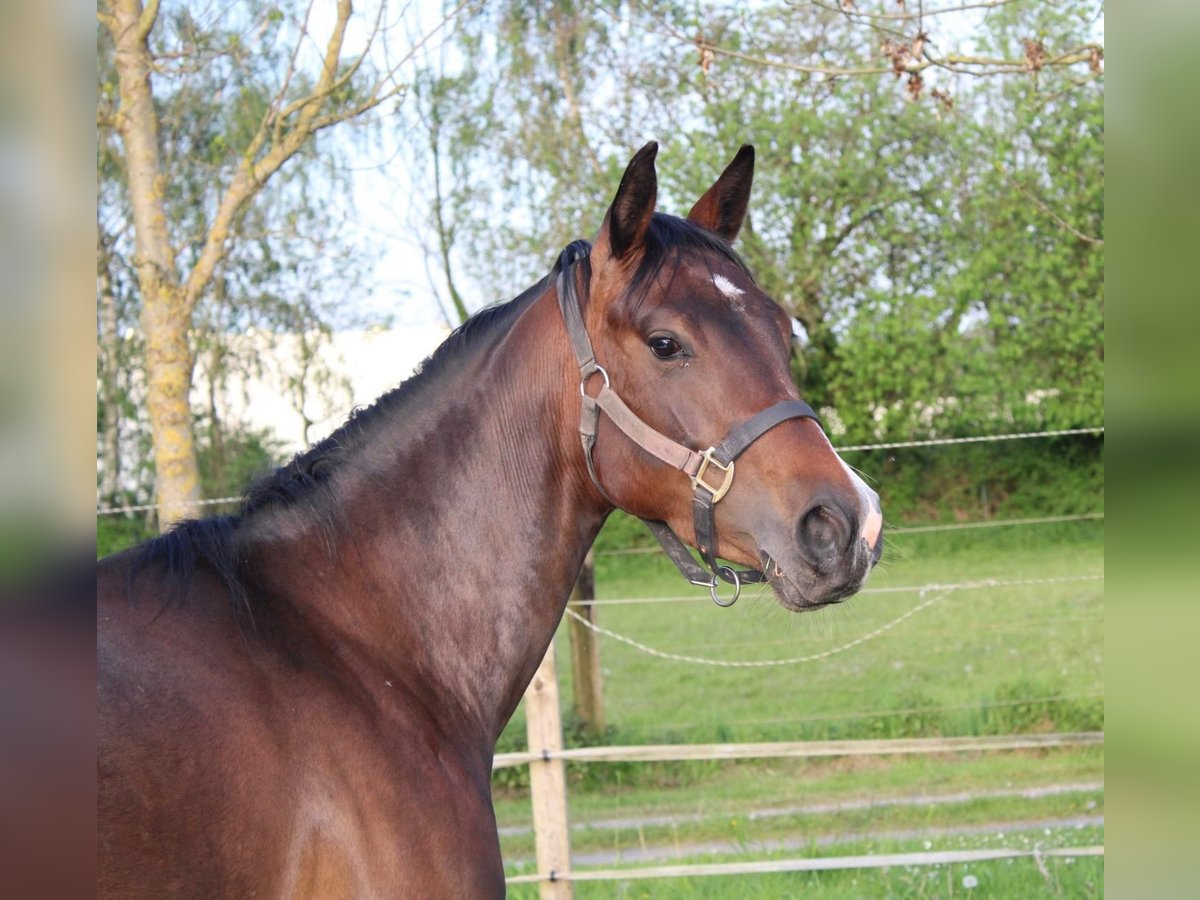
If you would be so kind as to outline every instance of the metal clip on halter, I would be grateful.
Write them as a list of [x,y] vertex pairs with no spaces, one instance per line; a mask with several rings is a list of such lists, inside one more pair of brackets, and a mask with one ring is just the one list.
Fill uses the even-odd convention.
[[581,374],[581,379],[579,385],[580,395],[585,399],[594,399],[589,396],[586,391],[586,385],[591,376],[595,374],[601,375],[603,379],[603,388],[610,388],[610,380],[607,372],[603,366],[597,364],[593,364],[588,371]]
[[[702,487],[712,494],[711,503],[716,504],[727,494],[732,485],[734,474],[735,465],[732,460],[726,466],[715,458],[714,454],[717,448],[711,446],[700,455],[701,461],[700,466],[695,475],[690,478],[695,491]],[[715,488],[703,480],[703,476],[710,465],[724,473],[724,479],[720,486]]]
[[737,571],[728,566],[720,565],[716,573],[734,586],[734,594],[728,601],[724,601],[719,597],[718,592],[720,581],[715,575],[707,585],[713,602],[720,607],[727,608],[735,604],[740,596],[742,583]]

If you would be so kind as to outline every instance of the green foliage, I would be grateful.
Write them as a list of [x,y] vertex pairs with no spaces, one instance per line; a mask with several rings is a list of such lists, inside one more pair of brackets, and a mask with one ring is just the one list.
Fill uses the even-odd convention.
[[1080,436],[849,453],[845,456],[882,496],[886,523],[899,526],[961,521],[984,521],[995,518],[1021,518],[1088,513],[1103,509],[1104,474],[1102,437]]
[[[1104,442],[1101,436],[1080,435],[1064,437],[846,453],[845,459],[881,494],[887,529],[930,524],[1085,514],[1104,510]],[[651,534],[639,520],[620,511],[612,514],[596,540],[598,578],[621,572],[628,577],[649,576],[657,567],[652,556],[640,554],[605,556],[613,550],[641,550],[658,547]],[[938,539],[943,550],[957,540],[950,535]]]
[[603,553],[610,551],[652,547],[658,545],[652,535],[640,520],[620,510],[615,510],[610,516],[597,538],[594,546],[598,552]]
[[284,462],[283,444],[267,429],[239,429],[225,434],[209,420],[202,429],[197,427],[198,442],[197,452],[201,473],[202,493],[207,498],[239,496],[253,480],[271,471]]
[[144,516],[132,517],[106,515],[97,517],[96,527],[97,559],[122,551],[154,536],[159,532],[150,524]]
[[[790,66],[877,68],[882,40],[915,40],[916,34],[865,25],[828,4],[731,4],[589,7],[549,2],[494,4],[480,10],[458,34],[466,62],[460,71],[439,73],[443,132],[459,215],[456,239],[471,246],[470,273],[493,284],[500,272],[525,285],[546,266],[546,248],[594,231],[630,151],[652,136],[663,144],[659,205],[677,214],[686,211],[742,142],[758,148],[755,196],[739,246],[764,288],[795,315],[806,334],[798,378],[807,399],[840,421],[843,441],[1085,426],[1103,419],[1103,83],[1099,67],[1009,67],[1010,75],[975,78],[940,69],[925,70],[926,86],[888,74],[834,78]],[[1024,60],[1029,38],[1056,54],[1095,39],[1097,7],[1087,0],[1063,4],[1010,4],[985,16],[961,18],[974,43],[1001,58]],[[947,16],[923,23],[942,55],[959,39]],[[729,51],[695,65],[693,36]]]
[[[197,451],[201,474],[202,493],[205,498],[239,497],[254,479],[272,470],[284,461],[283,444],[267,429],[233,429],[226,431],[209,420],[197,423]],[[140,512],[126,515],[100,515],[96,521],[98,558],[118,552],[157,535],[158,531],[153,516]],[[237,511],[237,500],[228,504],[207,506],[199,512],[204,515]]]

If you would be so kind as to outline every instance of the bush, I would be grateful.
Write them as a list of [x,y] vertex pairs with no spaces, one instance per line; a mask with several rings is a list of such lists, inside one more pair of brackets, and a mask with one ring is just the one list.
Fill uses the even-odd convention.
[[[845,458],[880,493],[888,525],[911,526],[921,524],[1078,514],[1102,511],[1104,493],[1103,436],[1081,435],[1050,439],[1033,439],[848,453]],[[637,519],[619,511],[612,514],[596,541],[597,551],[656,546],[653,536]],[[622,568],[637,564],[632,556],[621,561]]]

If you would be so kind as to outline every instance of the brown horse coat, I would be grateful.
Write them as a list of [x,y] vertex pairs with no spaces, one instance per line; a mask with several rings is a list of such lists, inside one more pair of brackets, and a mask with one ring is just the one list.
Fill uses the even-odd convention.
[[[100,562],[98,581],[100,894],[113,897],[484,897],[504,894],[504,877],[489,789],[492,750],[553,635],[586,550],[614,504],[638,515],[663,521],[692,541],[689,480],[648,456],[602,419],[594,457],[603,495],[589,477],[579,445],[579,375],[565,335],[552,277],[507,304],[484,312],[455,333],[416,376],[249,492],[237,516],[185,523],[147,545]],[[653,427],[699,450],[769,404],[798,396],[788,369],[790,324],[728,247],[746,211],[754,154],[743,151],[684,221],[655,213],[654,147],[634,156],[581,274],[587,326],[597,353],[628,404]],[[771,561],[770,584],[785,607],[803,610],[839,599],[859,587],[878,551],[877,498],[842,465],[815,421],[795,418],[765,433],[738,461],[738,480],[716,511],[721,556],[746,566]]]

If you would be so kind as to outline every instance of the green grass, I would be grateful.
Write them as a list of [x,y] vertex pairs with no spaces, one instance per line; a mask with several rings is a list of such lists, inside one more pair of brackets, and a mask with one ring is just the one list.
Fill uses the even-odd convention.
[[[575,855],[602,852],[619,859],[622,853],[650,846],[677,849],[682,846],[729,845],[730,849],[748,845],[765,845],[797,837],[829,844],[842,843],[845,835],[870,834],[890,834],[941,829],[951,816],[954,828],[1001,823],[1066,819],[1103,814],[1103,789],[1095,788],[1059,795],[1018,799],[985,797],[951,806],[925,807],[884,806],[823,813],[786,812],[763,818],[759,809],[752,818],[734,810],[723,816],[712,814],[701,820],[686,819],[676,824],[653,823],[579,829],[572,831],[572,850]],[[512,862],[523,860],[531,867],[535,857],[532,833],[513,836],[505,834],[505,858]]]
[[[769,668],[723,669],[658,659],[604,637],[600,647],[609,730],[603,744],[978,735],[1103,729],[1103,581],[1080,581],[954,591],[880,636],[820,661]],[[956,830],[1102,814],[1102,787],[1036,798],[982,796],[965,802],[918,806],[894,803],[867,810],[795,811],[822,803],[1103,782],[1103,748],[1087,747],[1032,752],[960,754],[863,759],[571,764],[568,769],[573,854],[718,843],[740,859],[771,858],[770,847],[819,840],[836,842],[778,856],[855,854],[854,835],[879,834],[874,852],[883,852],[887,833],[936,832],[935,850],[985,838]],[[596,566],[600,598],[694,596],[679,602],[599,607],[599,624],[665,651],[730,660],[779,659],[824,652],[844,645],[900,617],[922,601],[917,592],[867,593],[816,614],[788,614],[765,591],[749,595],[728,611],[713,606],[703,591],[687,586],[661,556],[601,556]],[[576,884],[579,897],[1101,896],[1102,859],[1044,860],[1045,874],[1031,859],[899,870],[674,879]],[[889,534],[888,553],[868,584],[871,588],[1095,575],[1103,573],[1103,521],[947,533]],[[506,860],[533,860],[524,769],[499,771],[493,782],[498,821]],[[559,677],[565,718],[571,720],[569,645],[564,626],[559,635]],[[499,749],[524,749],[524,714],[518,710]],[[1060,847],[1102,842],[1102,835],[1068,829]],[[892,849],[920,850],[925,842],[896,840]],[[633,820],[603,828],[577,827],[605,819]],[[675,816],[674,824],[638,823],[638,818]],[[568,729],[568,745],[586,743],[580,731]],[[749,812],[775,809],[784,813],[752,820]],[[979,885],[968,891],[960,881],[972,872]]]
[[[771,668],[722,669],[659,659],[605,637],[600,642],[607,716],[614,730],[607,742],[631,743],[876,738],[1086,730],[1103,727],[1103,581],[1085,581],[956,591],[877,638],[824,660]],[[680,602],[598,607],[599,624],[664,651],[727,660],[769,660],[815,654],[842,646],[898,618],[921,602],[917,592],[862,594],[841,605],[799,616],[783,609],[761,588],[727,611],[715,607],[704,592],[684,583],[660,556],[608,556],[597,562],[597,592],[600,597],[693,596]],[[962,533],[897,536],[869,588],[1102,574],[1102,522],[974,532],[970,544]],[[559,673],[564,710],[569,716],[571,689],[566,625],[559,631]],[[519,710],[501,742],[501,750],[524,747],[524,721]],[[939,541],[951,546],[935,557]]]
[[[709,773],[674,782],[650,772],[632,784],[618,783],[598,792],[576,782],[569,787],[573,851],[581,852],[635,847],[644,842],[668,846],[730,839],[767,840],[789,834],[833,836],[864,831],[894,830],[1099,814],[1103,808],[1103,792],[1085,785],[1103,783],[1103,748],[1086,747],[1034,752],[929,755],[895,758],[747,761],[719,764]],[[505,859],[532,858],[533,847],[528,797],[512,790],[496,797],[496,809]],[[1040,798],[1012,796],[1012,792],[1047,785],[1078,785],[1081,789]],[[919,806],[901,802],[916,796],[949,798],[968,793],[976,799]],[[872,800],[871,809],[798,811],[840,802]],[[670,826],[651,821],[663,818],[675,819]],[[987,796],[1001,790],[1010,796]]]
[[[603,818],[706,814],[722,820],[753,809],[821,803],[866,797],[882,799],[925,793],[937,795],[993,789],[1023,789],[1045,785],[1103,780],[1103,748],[1088,746],[1035,751],[909,755],[894,757],[857,757],[818,759],[786,759],[715,763],[686,781],[686,792],[665,773],[654,773],[655,768],[667,769],[672,763],[642,763],[652,775],[632,782],[616,779],[602,790],[588,789],[588,784],[573,780],[570,786],[572,822],[582,823]],[[528,796],[524,791],[496,791],[495,800],[499,825],[529,825]]]

